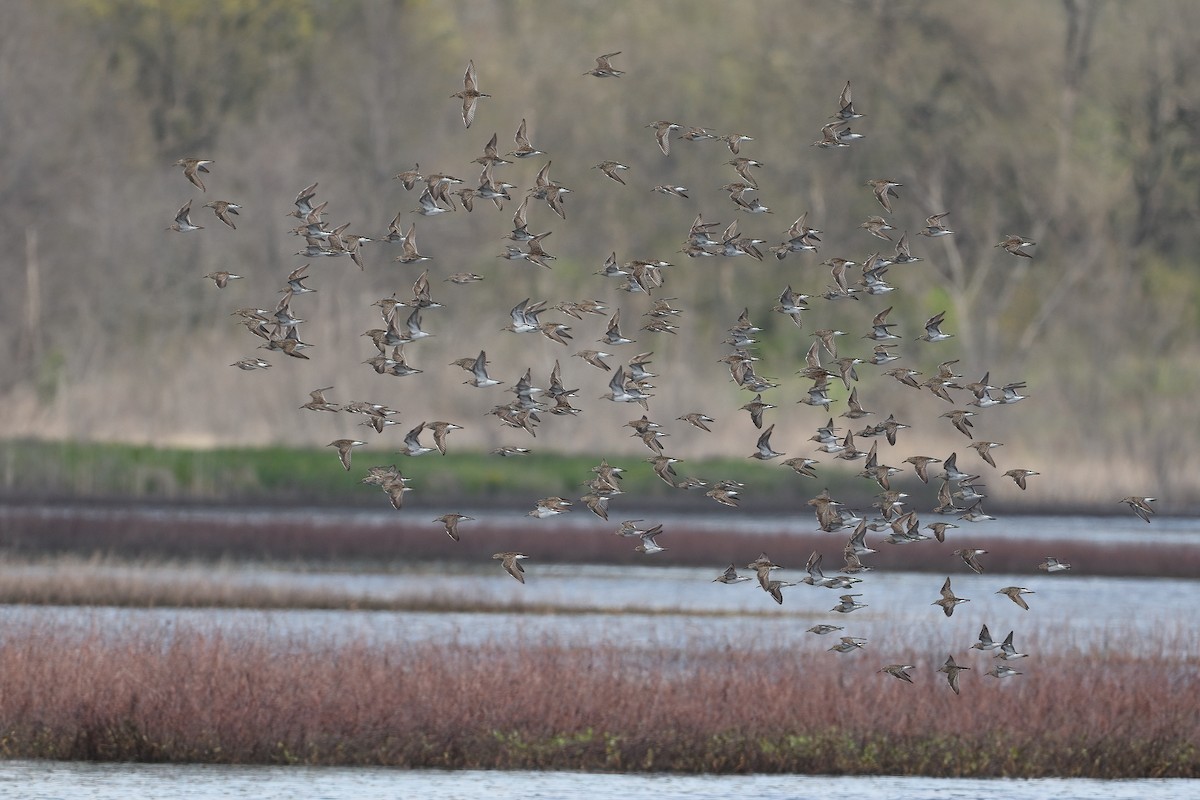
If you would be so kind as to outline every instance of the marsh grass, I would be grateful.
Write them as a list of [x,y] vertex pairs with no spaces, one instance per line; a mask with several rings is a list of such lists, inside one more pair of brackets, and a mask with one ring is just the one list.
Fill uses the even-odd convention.
[[876,672],[880,665],[867,658],[842,659],[836,671],[821,667],[834,654],[781,651],[765,646],[694,651],[604,646],[572,648],[526,641],[517,633],[509,646],[318,644],[299,639],[281,644],[251,635],[220,634],[189,626],[68,634],[20,627],[6,631],[0,649],[0,756],[18,758],[289,764],[385,765],[411,767],[711,772],[776,772],[994,777],[1200,777],[1200,722],[1191,699],[1200,688],[1197,665],[1166,657],[1054,656],[1024,666],[1026,675],[1000,681],[981,675],[987,665],[960,658],[976,668],[962,676],[962,696],[953,695],[931,659],[919,660],[912,686]]
[[[244,561],[367,566],[374,570],[421,562],[481,562],[502,549],[528,552],[544,563],[645,564],[646,557],[633,551],[635,541],[614,535],[621,510],[610,509],[610,523],[583,511],[573,512],[565,522],[518,517],[507,520],[482,518],[461,524],[459,543],[450,539],[432,518],[448,509],[408,509],[371,514],[315,514],[289,510],[182,508],[8,506],[0,516],[0,551],[8,557],[29,560],[60,556],[160,561]],[[991,539],[985,523],[949,531],[945,543],[931,541],[905,545],[876,544],[883,534],[868,534],[868,540],[879,552],[863,559],[875,569],[942,572],[959,566],[953,549],[981,545],[990,551],[983,561],[991,573],[1032,574],[1044,556],[1055,555],[1074,564],[1075,574],[1153,577],[1192,577],[1200,573],[1200,544],[1164,546],[1047,539],[1030,529],[1028,538]],[[742,566],[764,551],[780,564],[799,571],[813,551],[823,553],[826,573],[837,570],[848,533],[791,532],[761,524],[750,533],[712,527],[720,513],[690,519],[685,514],[668,523],[661,542],[671,548],[653,563],[720,569],[731,562]]]

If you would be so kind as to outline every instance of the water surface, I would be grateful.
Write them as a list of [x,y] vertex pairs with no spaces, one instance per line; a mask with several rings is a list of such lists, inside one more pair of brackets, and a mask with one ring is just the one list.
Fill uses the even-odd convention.
[[[355,594],[389,597],[449,592],[492,609],[472,612],[212,609],[45,606],[0,606],[0,638],[23,629],[85,636],[92,633],[151,632],[167,643],[176,629],[211,631],[276,643],[281,650],[318,646],[456,643],[468,646],[511,641],[564,645],[615,645],[625,648],[692,650],[764,648],[825,652],[841,634],[867,638],[874,654],[858,651],[843,657],[945,659],[945,653],[968,649],[985,623],[997,640],[1014,630],[1017,649],[1032,656],[1062,654],[1088,657],[1112,653],[1200,658],[1200,625],[1193,612],[1200,604],[1200,580],[1066,576],[1033,576],[953,574],[953,589],[968,600],[948,619],[935,604],[944,576],[930,573],[872,572],[854,590],[868,606],[845,615],[831,611],[842,591],[802,585],[787,588],[780,606],[753,581],[732,585],[713,583],[711,571],[669,566],[530,565],[524,587],[499,570],[466,567],[389,575],[322,574],[251,570],[230,580],[334,584]],[[995,591],[1013,583],[1033,588],[1028,612]],[[844,626],[838,633],[819,637],[807,630],[820,622]],[[178,568],[165,567],[164,581],[176,577]],[[800,576],[781,571],[781,576],[794,580]],[[1034,657],[1024,667],[1037,669]]]
[[847,777],[777,775],[721,776],[597,774],[592,773],[400,770],[371,768],[246,767],[242,766],[113,764],[62,762],[15,761],[0,763],[0,796],[37,800],[124,800],[153,797],[157,800],[213,800],[229,798],[331,800],[394,800],[398,798],[437,798],[441,800],[524,800],[619,797],[625,800],[659,800],[664,797],[727,800],[731,797],[751,797],[757,800],[846,797],[862,800],[996,800],[1045,800],[1049,798],[1077,798],[1081,800],[1179,800],[1200,789],[1195,781],[1173,780],[1100,781],[1075,779],[1004,780],[944,779],[879,776]]

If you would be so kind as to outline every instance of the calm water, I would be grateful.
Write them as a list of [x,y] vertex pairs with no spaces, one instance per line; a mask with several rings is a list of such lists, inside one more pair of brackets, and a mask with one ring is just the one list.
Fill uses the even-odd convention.
[[[712,583],[713,570],[666,566],[531,565],[524,587],[496,568],[447,567],[432,571],[369,575],[226,568],[213,576],[204,567],[93,567],[128,572],[129,580],[192,580],[203,574],[214,580],[257,585],[328,586],[355,596],[424,598],[448,593],[497,610],[471,613],[205,609],[0,606],[0,632],[18,626],[79,632],[160,629],[165,637],[177,626],[219,630],[228,635],[273,639],[283,647],[325,643],[457,642],[468,645],[522,637],[528,641],[666,648],[757,646],[825,650],[833,641],[806,632],[815,623],[844,625],[838,634],[867,637],[877,652],[941,651],[969,646],[984,623],[999,637],[1016,630],[1018,649],[1034,654],[1118,651],[1146,654],[1168,650],[1174,654],[1200,657],[1200,625],[1193,612],[1200,604],[1200,580],[1095,577],[1083,575],[977,575],[950,570],[956,595],[971,599],[947,619],[936,605],[944,574],[871,571],[854,590],[868,606],[847,615],[831,612],[842,591],[801,585],[785,589],[784,605],[778,605],[752,581],[735,585]],[[995,591],[1015,583],[1033,589],[1026,612]],[[801,571],[784,569],[781,578],[798,581]],[[558,613],[533,613],[524,606],[555,609]]]
[[[1200,580],[1107,578],[1076,574],[971,575],[951,561],[944,574],[870,572],[855,590],[869,606],[846,616],[830,611],[842,592],[801,585],[785,589],[785,604],[777,605],[752,582],[729,586],[711,582],[717,572],[652,563],[641,567],[528,564],[524,587],[492,565],[451,565],[391,573],[303,572],[274,568],[175,566],[135,568],[100,563],[86,567],[123,580],[174,582],[203,580],[240,586],[321,589],[358,597],[417,600],[450,594],[495,610],[484,613],[413,613],[289,610],[138,609],[19,606],[0,607],[0,635],[21,629],[54,630],[65,635],[147,630],[167,641],[178,628],[203,629],[276,643],[280,650],[344,643],[455,642],[470,645],[517,638],[536,643],[618,644],[630,648],[757,647],[825,651],[833,640],[805,632],[819,621],[846,626],[840,634],[867,637],[871,651],[830,658],[916,658],[921,670],[933,670],[947,652],[966,649],[986,622],[997,638],[1014,629],[1018,648],[1032,656],[1021,665],[1032,676],[1040,654],[1167,651],[1200,659]],[[366,800],[373,798],[601,798],[823,798],[845,796],[864,800],[942,798],[1025,800],[1072,798],[1103,800],[1200,798],[1200,781],[982,780],[876,777],[614,775],[603,774],[69,763],[0,761],[0,799],[215,798]],[[1156,520],[1155,526],[1117,518],[1024,518],[988,524],[988,536],[1060,539],[1085,536],[1094,541],[1197,542],[1196,520]],[[952,575],[955,593],[971,599],[948,619],[933,604],[946,573]],[[1032,588],[1025,612],[995,590],[1013,584]],[[45,565],[0,566],[0,579],[15,572],[54,569]],[[804,576],[799,564],[777,576],[790,581]]]
[[0,763],[0,797],[27,800],[132,800],[139,797],[160,800],[213,800],[228,798],[330,800],[394,800],[401,798],[524,800],[621,797],[625,800],[684,798],[727,800],[732,796],[762,799],[850,797],[860,800],[1045,800],[1049,798],[1077,798],[1081,800],[1180,800],[1200,796],[1200,782],[1179,780],[1096,781],[1086,780],[978,780],[893,777],[616,775],[560,772],[408,771],[367,768],[241,767],[182,765],[103,764],[17,761]]

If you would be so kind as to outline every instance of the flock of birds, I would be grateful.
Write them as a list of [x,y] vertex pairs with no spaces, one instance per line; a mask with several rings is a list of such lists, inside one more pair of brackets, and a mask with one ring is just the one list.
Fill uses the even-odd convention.
[[[876,313],[857,338],[869,342],[870,353],[838,354],[842,330],[822,327],[808,334],[813,340],[797,373],[812,384],[798,401],[830,415],[811,437],[812,453],[780,461],[801,477],[818,478],[819,457],[863,465],[859,475],[879,488],[872,516],[861,515],[823,490],[808,501],[821,532],[848,533],[838,571],[828,576],[822,569],[822,554],[813,552],[798,582],[773,577],[782,567],[764,553],[745,566],[757,576],[741,575],[732,563],[713,582],[732,584],[755,581],[779,605],[785,588],[802,584],[841,591],[832,613],[847,615],[867,606],[855,588],[871,568],[862,559],[877,551],[866,542],[868,532],[883,534],[879,542],[895,546],[945,538],[957,525],[995,519],[984,512],[981,471],[959,467],[957,451],[941,458],[916,453],[902,459],[923,483],[940,482],[934,520],[925,524],[890,480],[903,470],[885,463],[880,442],[893,449],[906,423],[868,411],[858,393],[859,366],[870,365],[910,390],[930,393],[929,404],[949,403],[941,414],[989,469],[999,469],[992,453],[1003,443],[975,438],[974,428],[986,409],[1023,401],[1024,381],[991,384],[989,372],[970,382],[955,370],[958,359],[946,358],[929,377],[907,366],[887,366],[901,359],[890,306]],[[675,489],[700,491],[719,504],[736,508],[743,485],[733,480],[709,481],[679,475],[665,445],[667,430],[650,416],[652,350],[631,356],[615,367],[606,361],[636,340],[622,331],[621,311],[598,299],[549,303],[525,298],[512,307],[504,330],[516,334],[538,333],[559,345],[571,346],[573,325],[540,317],[551,308],[575,322],[594,314],[608,319],[598,347],[571,354],[607,376],[607,401],[637,405],[642,414],[626,424],[651,452],[648,459],[658,477]],[[772,308],[803,329],[811,301],[876,300],[893,291],[888,270],[924,260],[911,252],[907,232],[893,240],[897,180],[876,178],[865,181],[885,215],[871,215],[858,226],[885,245],[858,262],[836,256],[823,260],[832,281],[812,296],[786,286]],[[394,176],[408,190],[421,189],[415,215],[429,218],[490,201],[500,209],[518,187],[497,175],[515,161],[547,155],[531,144],[524,118],[514,137],[516,148],[500,156],[495,133],[474,163],[481,168],[477,187],[447,173],[422,173],[419,164]],[[394,261],[406,265],[431,261],[418,250],[415,225],[398,212],[382,236],[366,236],[326,222],[327,202],[316,202],[317,182],[298,192],[290,215],[300,222],[292,231],[306,242],[297,255],[307,258],[344,257],[365,270],[364,246],[376,242],[400,246]],[[393,294],[376,302],[381,316],[377,327],[364,331],[376,350],[365,362],[381,375],[404,377],[423,372],[407,363],[405,349],[427,337],[423,314],[440,309],[426,269],[413,284],[411,299]],[[746,308],[728,330],[726,364],[733,382],[755,397],[740,408],[761,432],[749,457],[766,462],[785,456],[771,445],[776,424],[764,425],[774,406],[763,397],[780,383],[758,374],[755,327]],[[657,294],[672,263],[659,259],[619,261],[614,251],[596,273],[647,304],[639,335],[673,334],[684,311]],[[311,291],[307,263],[290,271],[273,308],[245,307],[232,312],[265,349],[308,360],[292,300]],[[772,213],[760,200],[754,172],[765,165],[740,154],[742,144],[755,139],[661,120],[648,124],[663,156],[670,156],[671,140],[724,142],[737,179],[722,186],[738,214]],[[553,361],[546,390],[535,386],[531,368],[510,386],[515,398],[491,409],[501,424],[535,438],[545,415],[575,416],[583,410],[571,404],[579,390],[564,386],[560,362]],[[501,258],[551,270],[554,257],[543,244],[552,231],[532,232],[527,221],[530,201],[542,201],[563,221],[569,188],[551,179],[548,157],[517,207]],[[723,228],[697,214],[679,250],[690,259],[747,257],[763,262],[765,240],[741,234],[737,219]],[[397,423],[398,410],[371,401],[330,402],[327,387],[313,390],[301,410],[356,414],[378,434]],[[864,115],[855,109],[849,81],[814,147],[847,148],[865,136],[851,129]],[[580,503],[607,521],[609,501],[620,494],[623,469],[604,461],[594,467]],[[447,420],[422,421],[406,433],[400,453],[412,457],[447,451],[447,435],[463,427]],[[767,251],[780,261],[794,254],[812,257],[822,246],[823,232],[801,215]],[[1000,679],[1021,674],[1009,663],[1027,656],[1013,646],[1013,632],[996,644],[985,625],[972,649],[995,651],[996,663],[986,674]],[[409,481],[395,465],[373,465],[361,482],[378,486],[397,510],[403,507]],[[640,540],[634,550],[647,555],[664,552],[662,524],[643,526],[641,520],[622,520],[615,534]],[[484,94],[472,61],[457,92],[464,126],[470,129]],[[505,383],[490,376],[486,351],[454,361],[471,376],[464,383],[485,391]],[[929,316],[917,347],[937,346],[948,339],[945,311]],[[558,496],[540,499],[528,515],[542,520],[570,512],[575,503]],[[184,158],[174,163],[203,192],[212,159]],[[513,578],[525,584],[524,552],[504,551],[492,556]],[[943,212],[930,214],[916,233],[928,239],[954,235]],[[241,204],[216,199],[203,205],[234,230]],[[368,443],[361,438],[343,438],[330,442],[346,471],[351,470],[353,450]],[[956,595],[947,576],[935,604],[949,617],[967,599]],[[691,429],[708,433],[717,419],[697,409],[675,417]],[[625,187],[629,167],[613,159],[593,165],[606,178]],[[615,52],[602,55],[584,76],[620,78],[625,72],[612,66]],[[983,574],[986,549],[962,548],[953,551],[973,573]],[[1009,234],[995,246],[1026,260],[1034,241]],[[184,233],[204,229],[191,220],[191,199],[178,212],[169,230]],[[457,542],[460,524],[475,518],[450,512],[434,520]],[[839,383],[849,395],[838,418],[849,421],[844,431],[835,423],[830,392]],[[1130,496],[1121,501],[1149,523],[1154,498]],[[1038,471],[1014,466],[1001,473],[1023,491]],[[1026,611],[1031,589],[1013,585],[996,590]],[[962,666],[950,654],[940,670],[957,694]],[[853,652],[865,647],[866,639],[844,634],[830,651]],[[913,664],[893,663],[878,671],[910,683]],[[485,279],[472,271],[447,274],[443,281],[466,286]],[[243,276],[220,270],[204,276],[222,289]],[[1071,565],[1049,556],[1037,567],[1048,575],[1069,570]],[[232,364],[242,370],[268,369],[271,362],[255,355]],[[688,188],[664,183],[651,190],[688,200]],[[507,445],[491,451],[499,457],[529,454],[530,447]],[[841,625],[817,624],[808,630],[821,636],[845,630]],[[421,442],[428,430],[433,446]]]

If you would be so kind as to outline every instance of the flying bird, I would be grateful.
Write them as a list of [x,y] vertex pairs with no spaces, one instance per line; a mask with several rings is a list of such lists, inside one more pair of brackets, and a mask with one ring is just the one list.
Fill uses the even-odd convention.
[[970,667],[960,666],[954,660],[951,653],[943,665],[938,671],[946,674],[948,683],[956,695],[960,694],[959,683],[959,672],[971,669]]
[[503,568],[514,578],[523,584],[525,583],[524,568],[518,561],[529,558],[526,554],[513,551],[506,551],[493,554],[492,558],[500,560]]
[[735,565],[731,563],[724,571],[724,572],[711,582],[720,582],[726,584],[733,584],[753,580],[748,576],[743,576],[738,574],[736,570]]
[[205,274],[204,278],[213,280],[216,286],[222,289],[226,288],[230,280],[239,279],[244,277],[224,270]]
[[442,523],[448,536],[456,542],[460,541],[460,537],[457,530],[458,522],[465,520],[474,520],[475,518],[458,513],[448,513],[433,520],[433,521]]
[[785,454],[773,450],[769,441],[774,429],[773,423],[760,436],[757,442],[757,450],[748,457],[760,460],[769,460]]
[[228,226],[236,230],[236,225],[229,216],[232,215],[239,215],[242,205],[229,201],[221,200],[216,200],[205,203],[204,207],[213,209],[216,216],[219,220]]
[[1146,522],[1150,523],[1150,517],[1156,513],[1155,511],[1149,504],[1157,499],[1153,497],[1129,496],[1118,501],[1127,504],[1134,513]]
[[865,184],[872,187],[874,195],[879,203],[890,214],[892,210],[889,198],[892,197],[899,198],[899,196],[894,190],[894,188],[904,185],[891,179],[870,179]]
[[610,77],[619,77],[624,74],[624,71],[615,69],[611,64],[609,59],[621,54],[621,50],[596,57],[596,68],[582,74],[603,78]]
[[209,173],[208,166],[216,162],[212,160],[196,158],[182,158],[174,162],[173,166],[182,167],[185,178],[203,191],[206,191],[206,187],[198,175],[199,172]]
[[969,599],[956,597],[951,588],[951,581],[948,576],[940,591],[942,598],[931,604],[941,606],[946,616],[951,617],[955,606],[960,603],[969,602]]
[[629,167],[616,161],[607,160],[591,167],[594,169],[599,169],[608,177],[614,181],[624,185],[626,184],[625,180],[619,175],[619,171],[627,171]]
[[178,232],[186,232],[203,229],[204,226],[194,224],[190,219],[191,199],[178,210],[173,222],[172,222],[168,229]]
[[455,93],[451,97],[461,99],[463,103],[462,110],[462,117],[466,129],[470,127],[475,117],[478,100],[483,97],[491,97],[491,95],[478,91],[478,86],[475,66],[473,60],[469,60],[464,75],[464,89]]
[[1018,235],[1007,235],[1004,239],[995,246],[1003,249],[1012,255],[1027,258],[1033,258],[1029,253],[1025,252],[1023,248],[1033,246],[1037,243]]
[[366,444],[366,442],[352,439],[337,439],[327,445],[337,449],[341,463],[348,472],[351,467],[351,453],[353,447],[361,446]]
[[911,675],[907,671],[914,668],[914,665],[900,664],[890,664],[877,671],[888,674],[896,678],[909,683],[913,683]]
[[996,594],[1003,594],[1010,598],[1013,602],[1025,610],[1029,610],[1028,604],[1022,596],[1022,595],[1035,593],[1033,591],[1023,587],[1015,586],[1007,586],[997,591]]

